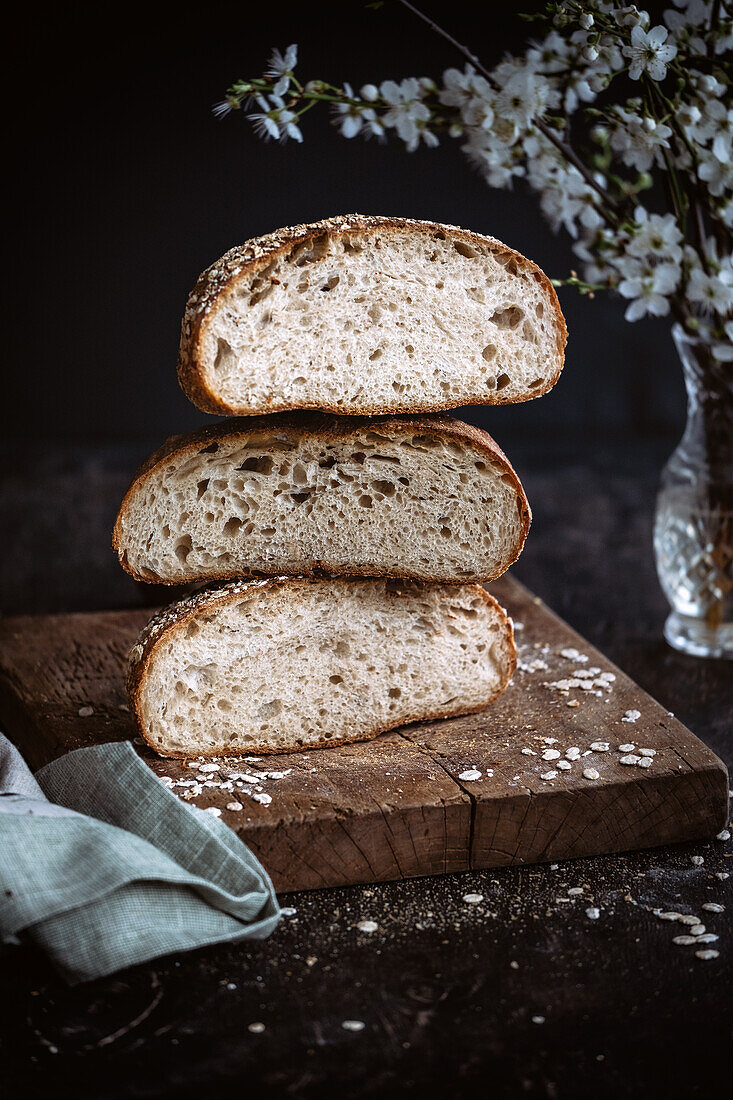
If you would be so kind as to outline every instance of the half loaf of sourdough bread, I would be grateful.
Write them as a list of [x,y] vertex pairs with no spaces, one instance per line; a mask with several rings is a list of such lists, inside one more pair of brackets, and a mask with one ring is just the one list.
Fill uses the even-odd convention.
[[131,651],[128,684],[130,707],[143,738],[159,755],[174,756],[285,752],[370,739],[387,730],[415,721],[453,716],[483,709],[506,687],[516,663],[511,623],[497,602],[479,586],[364,579],[269,578],[206,589],[159,613],[148,625]]
[[559,378],[567,332],[554,288],[537,265],[495,239],[447,225],[396,218],[350,215],[280,230],[232,249],[201,275],[188,301],[183,321],[178,370],[181,386],[196,406],[207,412],[239,416],[305,407],[349,414],[436,411],[469,404],[502,404],[528,400],[547,392]]
[[446,416],[364,419],[293,413],[224,422],[168,441],[138,472],[121,505],[112,540],[124,568],[139,580],[169,584],[234,579],[254,575],[325,573],[445,580],[490,580],[502,574],[519,556],[530,524],[530,510],[518,477],[503,453],[487,433]]

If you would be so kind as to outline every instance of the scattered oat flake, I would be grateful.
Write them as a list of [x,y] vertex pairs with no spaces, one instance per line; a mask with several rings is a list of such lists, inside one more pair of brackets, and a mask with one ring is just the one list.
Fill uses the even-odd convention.
[[712,949],[705,949],[695,952],[696,957],[704,961],[708,961],[719,957],[719,951]]
[[306,964],[309,968],[315,965],[318,960],[316,956],[308,955],[305,960]]
[[572,699],[574,700],[569,700],[566,702],[566,706],[571,708],[575,708],[580,706],[579,701],[576,699]]
[[257,792],[252,795],[253,800],[261,804],[266,805],[270,804],[272,801],[272,796],[264,792]]
[[674,937],[672,942],[677,945],[684,946],[694,945],[698,942],[697,937],[691,934],[685,934]]
[[600,915],[600,910],[596,907],[588,907],[585,911],[587,917],[591,920],[595,920],[599,919]]
[[584,891],[582,887],[574,887],[567,890],[568,895],[575,896],[582,895]]
[[359,1020],[344,1020],[341,1025],[342,1029],[353,1032],[361,1032],[365,1027],[364,1022]]
[[484,900],[484,895],[477,893],[468,893],[463,896],[463,901],[469,904],[478,904]]
[[632,743],[628,743],[626,744],[620,744],[618,747],[618,751],[625,753],[629,753],[635,751],[635,745]]
[[649,748],[638,748],[638,754],[644,757],[652,757],[656,755],[656,750]]
[[725,906],[719,903],[715,902],[707,902],[702,905],[702,909],[711,912],[717,913],[721,913],[725,911]]
[[646,769],[652,767],[652,759],[649,757],[644,757],[639,759],[638,766]]
[[557,743],[557,739],[556,738],[548,737],[544,737],[543,739],[542,737],[543,742],[547,744],[548,745],[553,745]]
[[597,741],[590,744],[591,750],[598,752],[604,752],[609,751],[610,746],[609,742]]
[[693,865],[699,866],[704,863],[704,857],[697,855],[689,857]]
[[695,936],[699,936],[705,934],[707,928],[702,924],[698,924],[690,926],[690,934]]
[[538,755],[532,749],[528,748],[523,748],[521,751],[522,755],[533,756]]
[[571,761],[567,760],[558,760],[557,764],[557,768],[564,771],[571,770],[572,766]]
[[596,769],[590,768],[583,771],[583,777],[588,780],[596,780],[600,778],[599,772]]
[[676,921],[681,920],[681,914],[674,911],[668,911],[666,912],[658,912],[655,914],[660,920],[669,921]]
[[721,881],[726,881],[729,877],[729,872],[716,872],[716,877]]
[[261,1022],[253,1022],[248,1025],[248,1031],[254,1034],[262,1034],[265,1030],[265,1024]]
[[721,841],[726,841],[731,838],[731,834],[730,830],[726,828],[722,830],[719,834],[717,834],[715,839]]
[[636,765],[640,763],[641,758],[633,754],[629,754],[621,757],[619,761],[622,765]]
[[292,769],[288,769],[285,771],[272,771],[263,774],[271,780],[279,780],[284,778],[292,772]]
[[80,717],[88,717],[93,716],[94,712],[93,707],[89,706],[83,706],[79,708],[78,713]]
[[215,763],[207,763],[201,764],[198,768],[199,772],[210,773],[216,772],[220,770],[220,765]]
[[226,804],[226,809],[232,811],[240,811],[243,809],[243,805],[240,802],[234,801]]
[[641,716],[641,712],[635,709],[631,709],[626,711],[624,715],[622,716],[621,721],[625,723],[635,723]]
[[542,774],[540,778],[545,781],[549,781],[555,779],[559,773],[555,770],[552,770]]
[[570,647],[561,650],[559,654],[569,660],[576,661],[582,663],[586,663],[589,659],[587,655],[580,653],[575,647]]
[[719,939],[718,935],[711,933],[707,933],[702,934],[697,937],[697,944],[711,943],[716,941]]
[[531,1017],[532,1022],[538,1025],[544,1024],[546,1018],[541,1015],[535,1015]]
[[679,915],[677,919],[679,922],[689,926],[697,925],[701,923],[699,917],[692,915]]
[[475,781],[480,779],[482,775],[482,772],[474,768],[472,769],[467,769],[460,774],[458,778],[465,781]]
[[518,671],[530,673],[541,671],[547,671],[549,667],[544,660],[537,658],[528,662],[520,660],[517,663],[517,667]]
[[545,750],[542,754],[542,759],[548,761],[555,760],[559,758],[561,754],[558,750],[550,748]]
[[566,750],[565,755],[567,759],[572,760],[580,758],[580,749],[577,747],[571,747]]
[[281,910],[282,915],[287,916],[294,916],[297,912],[296,907],[289,906],[291,907],[283,907]]
[[372,933],[378,930],[378,923],[372,920],[366,919],[357,923],[356,927],[362,932],[367,933]]
[[205,808],[205,812],[209,813],[215,817],[220,817],[222,813],[221,809],[216,807],[210,806]]

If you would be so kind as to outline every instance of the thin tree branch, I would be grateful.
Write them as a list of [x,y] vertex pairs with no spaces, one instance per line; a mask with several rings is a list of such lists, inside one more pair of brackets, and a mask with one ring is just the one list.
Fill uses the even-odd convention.
[[707,47],[707,56],[710,61],[714,60],[715,48],[715,32],[718,26],[721,6],[721,0],[713,0],[709,26],[708,31],[709,35]]
[[[567,161],[573,165],[587,183],[600,197],[604,208],[599,211],[610,225],[619,225],[618,205],[597,182],[587,167],[570,145],[563,141],[541,117],[535,117],[532,121],[537,128],[563,155]],[[485,78],[494,90],[501,90],[492,74],[472,51],[453,37],[450,33],[407,0],[398,0],[398,2],[426,24],[433,32],[442,37],[467,58]]]

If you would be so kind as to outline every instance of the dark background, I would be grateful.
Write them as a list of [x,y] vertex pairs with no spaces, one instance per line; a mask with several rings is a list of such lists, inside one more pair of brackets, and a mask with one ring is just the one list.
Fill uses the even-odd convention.
[[[359,0],[232,4],[26,7],[14,11],[20,32],[4,24],[5,126],[5,266],[0,514],[0,595],[4,614],[121,608],[172,597],[123,575],[108,543],[116,509],[136,464],[167,434],[194,426],[203,419],[178,390],[175,373],[179,323],[187,295],[200,270],[234,244],[278,226],[354,210],[447,220],[497,235],[561,277],[574,264],[567,239],[552,237],[531,194],[490,191],[451,142],[409,156],[397,143],[345,142],[322,117],[307,117],[304,146],[262,144],[239,115],[218,123],[209,111],[234,78],[261,73],[273,45],[301,44],[300,74],[354,83],[440,72],[463,60],[393,2],[373,13]],[[358,888],[297,896],[298,914],[264,944],[216,948],[147,965],[94,984],[66,990],[31,947],[1,949],[0,1002],[10,1020],[0,1034],[0,1072],[13,1098],[260,1095],[292,1098],[499,1097],[574,1100],[697,1100],[711,1096],[729,1069],[730,934],[721,936],[719,961],[701,962],[671,943],[672,926],[655,920],[645,908],[694,910],[721,888],[714,874],[728,864],[731,850],[714,841],[563,865],[511,868],[377,886],[363,912],[384,914],[389,931],[378,943],[355,945],[351,925],[365,903]],[[666,321],[625,324],[622,303],[560,293],[570,329],[566,371],[550,396],[513,408],[470,410],[466,416],[490,427],[516,464],[534,509],[533,530],[514,574],[730,761],[731,681],[729,663],[684,657],[665,646],[661,630],[668,608],[653,573],[652,518],[658,472],[681,430],[685,410],[681,377]],[[430,1],[425,6],[492,63],[531,34],[510,4]],[[496,911],[491,926],[416,932],[413,913],[449,914],[457,898],[476,888]],[[604,913],[590,929],[582,908],[558,907],[554,897],[570,883],[587,882]],[[351,1016],[369,1021],[361,1036],[348,1035],[339,1024]],[[267,1021],[262,1037],[246,1031],[252,1020]],[[153,986],[163,993],[149,1013]]]
[[[374,12],[360,0],[313,3],[284,1],[274,4],[75,6],[28,10],[24,32],[9,38],[9,64],[19,71],[7,109],[13,171],[6,176],[11,192],[6,208],[5,372],[4,439],[156,443],[168,434],[194,427],[205,418],[182,397],[175,373],[180,317],[196,275],[232,245],[284,225],[350,211],[411,216],[455,223],[497,236],[539,262],[550,275],[565,276],[574,264],[567,236],[555,237],[543,221],[535,197],[519,185],[514,192],[490,190],[466,161],[457,142],[446,138],[438,149],[407,154],[398,141],[343,140],[322,112],[306,116],[303,145],[262,143],[240,113],[217,121],[210,110],[234,78],[261,74],[272,46],[300,45],[298,75],[354,84],[413,75],[435,75],[464,59],[393,0]],[[570,331],[566,371],[552,395],[517,408],[476,410],[468,417],[488,427],[508,449],[530,435],[561,442],[573,434],[595,440],[620,434],[675,439],[685,413],[682,383],[666,321],[625,324],[620,300],[586,300],[570,289],[560,292]],[[424,8],[492,64],[541,29],[527,27],[516,14],[542,5],[428,1]]]

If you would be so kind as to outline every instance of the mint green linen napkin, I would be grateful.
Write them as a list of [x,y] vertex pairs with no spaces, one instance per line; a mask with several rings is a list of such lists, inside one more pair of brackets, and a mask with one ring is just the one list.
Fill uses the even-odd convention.
[[41,769],[34,779],[15,748],[0,733],[0,937],[27,936],[45,950],[70,985],[97,978],[151,958],[216,943],[265,938],[276,926],[281,915],[270,879],[255,857],[230,829],[211,814],[185,803],[167,789],[141,760],[128,741],[75,750]]

